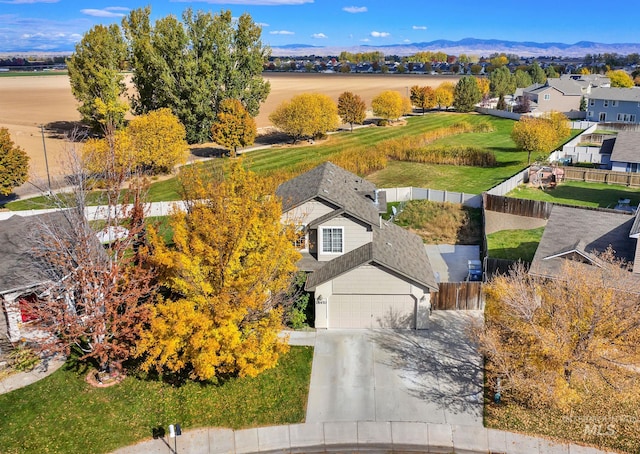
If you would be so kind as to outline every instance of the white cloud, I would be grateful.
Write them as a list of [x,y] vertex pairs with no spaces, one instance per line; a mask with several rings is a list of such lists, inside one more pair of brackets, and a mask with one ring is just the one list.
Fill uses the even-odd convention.
[[119,18],[125,16],[124,12],[129,11],[129,9],[125,7],[109,7],[102,9],[82,9],[81,12],[86,15],[94,17],[111,18]]
[[268,27],[271,26],[267,23],[259,22],[255,24],[257,25],[264,28],[264,27]]
[[2,36],[0,40],[0,52],[9,52],[47,51],[64,52],[70,52],[92,24],[90,20],[83,18],[76,18],[62,21],[28,17],[6,14],[0,14],[0,32]]
[[363,13],[368,11],[367,7],[365,6],[360,7],[354,6],[350,6],[346,7],[342,7],[343,11],[350,13],[356,14],[357,13]]
[[370,39],[366,38],[364,38],[359,41],[363,42],[370,42]]
[[323,33],[315,33],[311,36],[314,38],[319,39],[326,39],[327,37],[328,36]]
[[253,5],[266,6],[297,5],[309,3],[313,3],[315,0],[172,0],[170,1],[183,2],[199,2],[211,4],[219,4],[242,5],[249,6]]
[[291,31],[285,30],[276,30],[268,32],[273,35],[294,35],[295,33]]
[[369,35],[375,38],[382,38],[389,37],[391,33],[385,32],[372,31]]
[[412,42],[408,39],[404,39],[403,42],[408,43]]
[[427,30],[427,27],[425,26],[421,26],[413,25],[412,28],[414,30]]

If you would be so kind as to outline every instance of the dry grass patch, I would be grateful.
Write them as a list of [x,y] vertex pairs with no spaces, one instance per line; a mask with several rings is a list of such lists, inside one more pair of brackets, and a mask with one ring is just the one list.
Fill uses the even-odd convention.
[[423,200],[414,200],[407,203],[396,218],[396,224],[406,228],[422,237],[424,242],[430,244],[479,244],[481,240],[481,217],[480,210],[462,206],[461,204],[434,202]]

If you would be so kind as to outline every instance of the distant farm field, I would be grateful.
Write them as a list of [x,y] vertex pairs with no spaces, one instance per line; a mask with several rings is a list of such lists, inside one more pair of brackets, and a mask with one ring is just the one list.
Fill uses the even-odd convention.
[[[43,144],[39,125],[45,125],[45,141],[51,174],[60,176],[62,165],[61,160],[64,143],[61,136],[56,131],[68,130],[80,120],[76,101],[71,92],[68,76],[62,75],[49,75],[29,77],[0,77],[0,127],[5,127],[9,129],[12,139],[28,153],[31,158],[31,167],[34,177],[46,178]],[[457,82],[458,76],[400,75],[273,73],[265,73],[264,77],[271,83],[271,92],[266,102],[262,105],[260,113],[256,119],[259,128],[270,126],[268,115],[282,102],[297,94],[308,92],[317,92],[326,94],[336,100],[343,91],[351,91],[361,96],[369,106],[372,98],[384,90],[396,90],[406,96],[412,85],[427,85],[435,87],[444,81]]]

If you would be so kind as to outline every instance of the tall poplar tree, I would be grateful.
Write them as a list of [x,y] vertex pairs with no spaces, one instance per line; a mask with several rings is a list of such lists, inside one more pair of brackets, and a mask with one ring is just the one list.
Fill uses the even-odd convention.
[[123,27],[130,46],[131,63],[133,68],[133,81],[138,91],[133,101],[134,111],[139,114],[163,107],[169,107],[185,126],[189,143],[209,141],[211,128],[218,112],[221,101],[231,98],[238,99],[252,116],[258,115],[260,103],[265,100],[270,90],[270,84],[261,77],[263,65],[269,55],[269,49],[261,43],[261,28],[245,13],[235,20],[229,10],[216,14],[188,9],[183,13],[182,22],[173,16],[164,17],[152,24],[150,20],[151,8],[133,10],[123,21]]

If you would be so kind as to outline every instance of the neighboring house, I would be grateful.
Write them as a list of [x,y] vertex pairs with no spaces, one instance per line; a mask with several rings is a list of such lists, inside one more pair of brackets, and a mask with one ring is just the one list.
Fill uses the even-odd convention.
[[516,90],[516,99],[525,97],[529,98],[532,112],[547,112],[554,111],[566,113],[579,111],[581,100],[584,94],[583,89],[580,84],[571,79],[561,78],[549,78],[545,84],[534,84],[528,87]]
[[621,123],[640,123],[640,87],[624,88],[611,88],[599,87],[597,88],[592,88],[587,96],[588,99],[586,121]]
[[[548,221],[532,262],[530,270],[531,274],[552,278],[560,275],[564,260],[568,259],[582,262],[588,265],[598,265],[598,259],[594,256],[594,252],[601,253],[612,247],[617,258],[622,259],[629,263],[640,265],[640,260],[636,260],[638,239],[640,235],[640,209],[635,216],[629,213],[569,207],[555,205],[552,209]],[[635,266],[634,275],[640,271],[640,266]]]
[[610,153],[610,162],[611,170],[625,172],[640,172],[640,130],[638,131],[620,131],[614,139],[608,139],[614,143]]
[[15,215],[6,220],[0,221],[0,345],[16,342],[23,338],[29,338],[38,331],[34,327],[34,317],[30,314],[29,306],[44,295],[51,284],[50,275],[34,252],[39,243],[38,235],[46,225],[55,230],[72,228],[67,217],[61,211],[45,214],[26,217]]
[[439,289],[422,241],[418,236],[382,219],[380,214],[386,212],[386,199],[384,191],[377,190],[373,184],[331,163],[327,162],[279,186],[276,193],[282,200],[284,219],[300,225],[302,235],[299,246],[303,256],[298,265],[301,270],[309,272],[305,289],[315,294],[315,328],[425,328],[431,304],[431,294]]
[[583,92],[587,93],[591,88],[598,87],[610,87],[610,80],[607,76],[596,74],[589,74],[585,75],[579,74],[564,74],[560,76],[560,79],[565,80],[572,80],[579,84],[582,88]]

